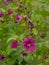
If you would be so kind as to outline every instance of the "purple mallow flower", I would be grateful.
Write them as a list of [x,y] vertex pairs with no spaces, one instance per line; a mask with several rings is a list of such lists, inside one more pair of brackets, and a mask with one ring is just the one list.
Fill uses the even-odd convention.
[[27,56],[27,53],[24,52],[23,55],[23,57]]
[[28,20],[27,19],[27,15],[24,16],[24,21]]
[[36,39],[30,38],[25,38],[23,42],[24,49],[30,52],[32,52],[36,50],[36,43],[35,45]]
[[8,5],[8,2],[6,1],[4,1],[4,5]]
[[49,58],[46,54],[46,56],[44,56],[44,59],[48,59]]
[[19,41],[15,40],[13,42],[12,40],[11,48],[16,48],[18,46],[18,42]]
[[15,21],[14,19],[14,23],[16,23],[22,19],[22,15],[17,15]]
[[15,18],[14,23],[17,23],[17,20]]
[[14,1],[13,0],[5,0],[4,3],[4,5],[8,5],[9,1],[10,3]]
[[12,2],[14,0],[5,0],[8,2]]
[[30,29],[34,28],[34,24],[33,23],[29,21],[29,27]]
[[14,13],[13,12],[10,8],[8,11],[9,16],[10,15]]
[[44,39],[46,37],[44,35],[40,35],[40,38]]
[[0,12],[0,16],[1,18],[4,14],[1,10]]
[[16,19],[17,21],[22,19],[22,15],[17,15]]
[[3,60],[5,57],[2,55],[0,55],[0,60]]

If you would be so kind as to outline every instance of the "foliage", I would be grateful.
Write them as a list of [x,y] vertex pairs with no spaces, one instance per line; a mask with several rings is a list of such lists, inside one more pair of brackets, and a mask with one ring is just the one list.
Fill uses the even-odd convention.
[[[2,11],[4,13],[2,17],[0,15],[0,55],[4,55],[5,57],[5,59],[1,60],[0,61],[0,65],[49,65],[49,0],[11,0],[11,2],[7,0],[0,0],[0,12]],[[35,38],[36,40],[36,47],[37,45],[36,50],[37,51],[31,52],[29,52],[24,49],[23,44],[23,40],[27,37]],[[18,40],[19,44],[18,47],[13,49],[12,47],[11,49],[11,44],[13,40]],[[29,22],[30,20],[31,24],[32,22],[35,27],[31,29],[29,26]],[[20,20],[15,20],[17,16],[18,15],[22,15],[22,19],[21,17]],[[8,11],[9,9],[13,11],[13,12],[12,14],[8,14]],[[27,52],[27,56],[23,56],[24,51],[26,54]],[[44,35],[43,39],[42,37],[41,39],[41,35]],[[46,57],[47,55],[48,57],[48,58]],[[26,21],[25,19],[26,16]]]

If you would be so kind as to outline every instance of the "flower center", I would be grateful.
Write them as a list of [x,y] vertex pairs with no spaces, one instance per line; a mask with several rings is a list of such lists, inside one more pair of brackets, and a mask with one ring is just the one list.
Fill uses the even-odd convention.
[[30,47],[31,45],[31,43],[28,43],[27,46]]
[[29,47],[32,45],[28,44]]

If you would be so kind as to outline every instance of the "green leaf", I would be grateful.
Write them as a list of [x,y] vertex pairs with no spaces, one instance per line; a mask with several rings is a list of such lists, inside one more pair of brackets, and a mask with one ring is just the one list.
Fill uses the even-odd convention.
[[14,40],[18,39],[18,36],[17,35],[13,35],[15,36],[10,36],[12,37],[8,38],[7,43],[12,40]]
[[18,62],[17,58],[13,65],[19,65],[19,60]]
[[19,64],[23,65],[26,65],[27,64],[25,60],[23,59],[21,63]]
[[36,36],[38,33],[37,29],[35,28],[33,28],[32,31]]

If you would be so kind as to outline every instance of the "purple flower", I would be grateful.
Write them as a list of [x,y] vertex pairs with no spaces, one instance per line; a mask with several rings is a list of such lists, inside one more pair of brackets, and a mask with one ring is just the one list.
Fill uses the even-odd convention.
[[0,12],[0,16],[1,18],[4,14],[1,10]]
[[44,59],[48,59],[48,58],[47,54],[45,57],[44,55]]
[[16,48],[18,46],[18,42],[19,41],[15,40],[13,42],[12,40],[11,48]]
[[25,49],[26,50],[30,52],[34,51],[35,49],[36,51],[36,43],[35,45],[36,39],[30,38],[25,38],[23,42],[23,45]]
[[5,57],[2,55],[0,55],[0,60],[3,60]]
[[17,20],[15,18],[14,23],[17,23]]
[[30,29],[34,28],[34,27],[33,23],[29,21],[29,25]]
[[14,13],[13,12],[10,8],[8,11],[9,16],[10,15]]
[[24,58],[26,55],[27,57],[27,53],[23,53]]
[[12,2],[14,0],[5,0],[8,2]]
[[4,5],[8,5],[7,1],[4,1]]
[[22,19],[22,15],[17,15],[16,19],[17,21]]
[[44,35],[40,35],[40,38],[44,39],[46,37]]
[[28,20],[27,19],[27,15],[24,16],[24,21]]
[[16,23],[22,19],[22,15],[17,15],[15,21],[14,19],[14,23]]

